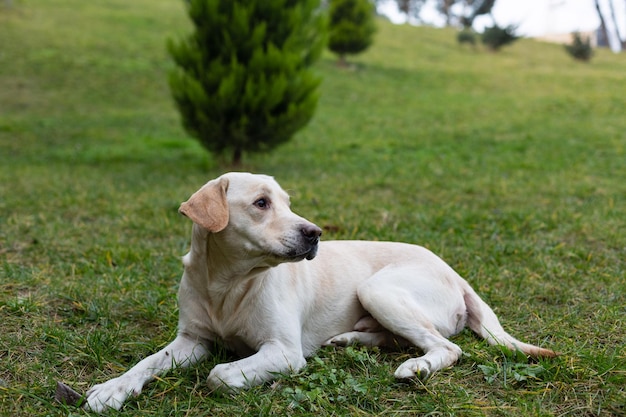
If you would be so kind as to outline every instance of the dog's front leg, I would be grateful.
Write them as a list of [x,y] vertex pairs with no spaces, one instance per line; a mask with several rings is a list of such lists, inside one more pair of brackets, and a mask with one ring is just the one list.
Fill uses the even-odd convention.
[[248,388],[276,378],[277,374],[283,374],[296,371],[305,366],[306,361],[299,346],[287,346],[280,342],[273,341],[262,345],[256,354],[234,362],[216,365],[210,373],[207,382],[211,389],[219,391],[235,391],[242,388]]
[[103,412],[110,408],[118,411],[126,399],[132,395],[138,395],[145,384],[164,371],[179,366],[189,366],[194,364],[205,357],[208,349],[200,342],[185,335],[179,335],[171,343],[158,352],[142,360],[125,373],[104,383],[96,385],[87,392],[85,408],[98,412]]

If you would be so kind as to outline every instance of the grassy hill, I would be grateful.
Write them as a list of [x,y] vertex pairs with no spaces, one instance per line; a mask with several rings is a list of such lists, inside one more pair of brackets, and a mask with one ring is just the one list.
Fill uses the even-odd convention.
[[[293,209],[326,229],[324,237],[407,241],[430,247],[464,275],[500,316],[506,328],[522,339],[564,352],[552,361],[527,362],[488,346],[467,330],[453,339],[466,354],[456,367],[438,373],[425,383],[397,384],[391,374],[397,365],[416,350],[325,349],[300,373],[231,397],[211,394],[204,382],[213,364],[230,359],[226,352],[195,368],[170,372],[126,405],[119,415],[426,415],[622,415],[625,410],[626,203],[626,56],[598,50],[590,65],[571,61],[561,46],[522,40],[496,54],[457,45],[454,31],[391,25],[381,21],[373,48],[352,59],[352,70],[337,69],[334,57],[327,53],[316,67],[323,78],[319,108],[311,124],[274,153],[244,156],[246,170],[274,175],[293,196]],[[174,336],[177,316],[175,294],[181,270],[180,257],[188,248],[189,222],[177,214],[178,205],[205,182],[230,168],[183,133],[165,81],[170,65],[164,40],[189,31],[182,1],[151,0],[119,1],[52,0],[44,2],[15,1],[10,9],[0,4],[0,416],[68,415],[68,409],[51,401],[56,380],[63,380],[81,391],[120,373],[167,342]]]

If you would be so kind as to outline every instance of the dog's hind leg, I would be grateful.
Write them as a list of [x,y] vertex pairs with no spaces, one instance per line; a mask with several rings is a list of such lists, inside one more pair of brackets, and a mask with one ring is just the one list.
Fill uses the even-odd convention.
[[460,331],[465,325],[466,315],[462,293],[455,284],[454,276],[445,276],[446,271],[418,265],[409,264],[402,266],[390,266],[380,271],[362,284],[358,289],[358,297],[363,306],[385,329],[418,347],[424,352],[423,356],[407,360],[396,369],[395,376],[400,379],[415,378],[425,379],[437,370],[451,366],[458,360],[462,353],[460,348],[445,338]]

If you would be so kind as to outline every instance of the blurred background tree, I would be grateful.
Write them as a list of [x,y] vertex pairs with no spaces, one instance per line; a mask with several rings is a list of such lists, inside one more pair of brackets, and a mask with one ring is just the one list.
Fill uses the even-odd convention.
[[399,11],[405,14],[407,17],[420,21],[420,14],[424,6],[428,3],[434,7],[444,19],[447,26],[462,26],[466,28],[471,27],[476,17],[487,14],[490,14],[497,0],[395,0]]
[[328,46],[330,50],[338,55],[339,59],[339,63],[342,67],[347,65],[345,56],[348,54],[357,54],[364,51],[372,44],[374,34],[376,30],[374,16],[375,18],[375,5],[368,0],[331,0],[329,7],[329,41]]
[[511,25],[503,28],[494,24],[493,26],[485,28],[485,29],[482,35],[482,41],[484,45],[488,47],[491,51],[496,52],[500,50],[504,46],[514,42],[520,38],[515,33],[516,27]]
[[319,8],[319,0],[186,0],[189,15],[194,27],[193,33],[181,40],[168,42],[168,50],[176,65],[169,78],[170,89],[181,116],[184,128],[208,150],[218,155],[231,152],[233,165],[239,165],[244,151],[249,152],[269,150],[291,138],[293,134],[307,124],[314,113],[318,99],[317,88],[321,79],[309,68],[318,58],[325,45],[326,21]]
[[565,46],[566,51],[575,59],[580,61],[587,62],[592,58],[593,51],[590,38],[588,37],[583,38],[580,33],[572,33],[572,43]]

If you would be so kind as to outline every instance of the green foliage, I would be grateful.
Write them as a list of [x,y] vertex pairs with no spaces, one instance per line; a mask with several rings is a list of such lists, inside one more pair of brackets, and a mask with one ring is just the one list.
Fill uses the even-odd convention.
[[584,38],[577,32],[572,34],[572,43],[564,46],[569,55],[575,59],[580,61],[587,62],[591,60],[593,54],[593,50],[591,45],[591,41],[589,37]]
[[339,368],[329,360],[316,356],[310,359],[308,364],[304,371],[296,375],[288,376],[290,384],[282,390],[282,395],[288,402],[290,408],[302,412],[313,412],[325,409],[330,405],[347,407],[361,402],[366,404],[358,408],[367,408],[366,411],[381,411],[371,409],[377,406],[365,402],[359,399],[374,391],[372,386],[362,379],[363,374],[369,367],[377,365],[375,357],[366,348],[349,346],[342,350],[345,359]]
[[504,28],[497,25],[495,25],[484,29],[482,36],[482,40],[483,44],[487,46],[491,50],[495,52],[499,50],[503,47],[516,41],[519,37],[515,33],[516,27],[511,25]]
[[465,29],[460,31],[457,33],[457,41],[460,45],[465,43],[470,45],[475,46],[476,42],[476,36],[474,32],[469,29]]
[[368,0],[331,0],[329,11],[329,37],[328,46],[331,51],[339,55],[342,62],[346,54],[357,54],[366,50],[373,43],[373,36],[376,30],[374,18],[374,5]]
[[487,382],[492,383],[500,381],[504,387],[511,383],[522,383],[529,379],[538,379],[539,376],[547,370],[539,364],[528,363],[528,358],[520,351],[514,351],[504,348],[500,348],[502,352],[501,361],[493,361],[488,364],[481,364],[477,366],[483,373]]
[[516,363],[506,362],[500,363],[496,362],[490,365],[478,365],[478,366],[484,374],[486,381],[492,383],[498,380],[502,381],[503,386],[507,386],[507,385],[511,379],[517,382],[523,382],[530,378],[537,378],[541,373],[545,372],[545,368],[538,364]]
[[183,40],[168,42],[168,49],[177,66],[170,74],[170,87],[186,131],[198,139],[205,148],[218,154],[228,151],[234,152],[233,163],[238,164],[242,151],[262,151],[269,150],[291,138],[293,134],[307,124],[313,115],[318,99],[317,90],[320,80],[310,68],[323,48],[325,25],[316,0],[297,1],[293,0],[189,0],[188,12],[194,26],[194,32]]

